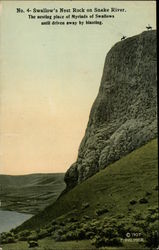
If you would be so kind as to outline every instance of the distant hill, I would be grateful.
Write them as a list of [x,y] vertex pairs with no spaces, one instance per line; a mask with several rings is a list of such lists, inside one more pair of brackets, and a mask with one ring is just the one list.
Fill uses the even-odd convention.
[[37,213],[56,200],[59,195],[65,187],[64,178],[64,173],[52,173],[50,174],[34,174],[14,176],[8,175],[0,175],[0,197],[2,205],[1,209],[18,211],[21,212],[35,214]]
[[[49,206],[43,211],[33,217],[17,228],[17,230],[32,229],[36,229],[48,224],[50,221],[55,220],[61,217],[64,224],[67,224],[68,218],[75,218],[80,222],[85,216],[89,216],[88,220],[94,218],[103,219],[103,216],[107,218],[120,218],[119,221],[126,221],[130,224],[134,222],[133,215],[142,213],[146,214],[147,210],[152,207],[157,206],[158,202],[157,183],[158,165],[157,144],[157,140],[155,139],[116,162],[110,165],[105,169],[83,182],[62,196],[53,204]],[[97,216],[96,212],[101,210],[105,207],[108,211],[101,216]],[[142,199],[146,199],[145,203],[140,202]]]

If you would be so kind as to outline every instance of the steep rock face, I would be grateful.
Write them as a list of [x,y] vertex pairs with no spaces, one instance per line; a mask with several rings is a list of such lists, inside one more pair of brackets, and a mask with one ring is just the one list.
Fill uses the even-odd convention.
[[98,95],[91,109],[89,120],[85,134],[80,146],[77,161],[67,170],[65,177],[65,181],[67,185],[67,189],[69,189],[103,169],[113,162],[149,141],[157,136],[157,119],[156,115],[157,97],[156,81],[157,77],[156,60],[156,31],[146,31],[139,35],[127,39],[118,43],[111,49],[107,55],[100,87]]

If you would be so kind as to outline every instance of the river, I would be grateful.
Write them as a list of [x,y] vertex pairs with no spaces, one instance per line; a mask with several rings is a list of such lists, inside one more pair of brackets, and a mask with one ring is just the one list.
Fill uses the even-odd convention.
[[18,226],[28,219],[32,217],[34,215],[28,214],[26,214],[13,211],[6,211],[0,210],[0,233],[8,231],[13,228],[17,227]]

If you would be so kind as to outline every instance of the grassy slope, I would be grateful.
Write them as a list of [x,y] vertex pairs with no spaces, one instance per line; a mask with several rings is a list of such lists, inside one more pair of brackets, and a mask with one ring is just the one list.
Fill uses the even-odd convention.
[[55,201],[55,200],[64,188],[65,186],[63,179],[64,175],[63,173],[59,173],[55,174],[34,174],[18,176],[0,175],[0,195],[2,203],[2,208],[8,210],[13,210],[22,212],[35,213],[42,210],[45,207]]
[[[126,218],[131,214],[137,212],[143,212],[150,206],[157,205],[158,200],[157,191],[154,189],[157,185],[157,140],[152,140],[151,142],[127,155],[120,160],[109,166],[84,182],[78,185],[73,189],[61,197],[52,205],[48,206],[45,210],[21,225],[18,230],[28,229],[30,230],[45,225],[53,219],[61,216],[66,217],[71,217],[73,213],[80,219],[84,214],[88,215],[92,218],[95,217],[95,211],[99,208],[105,205],[109,211],[107,214],[108,217],[120,215],[122,214]],[[140,204],[138,200],[145,197],[149,200],[147,204]],[[82,203],[89,203],[89,207],[85,209],[82,209]],[[138,202],[133,206],[129,203],[133,198]],[[150,192],[150,196],[146,196],[146,192]]]

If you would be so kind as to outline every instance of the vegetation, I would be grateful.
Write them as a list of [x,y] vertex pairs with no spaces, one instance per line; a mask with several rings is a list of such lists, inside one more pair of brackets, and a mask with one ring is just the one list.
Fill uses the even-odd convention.
[[[31,249],[42,250],[95,250],[96,248],[95,246],[90,243],[91,242],[87,240],[77,241],[57,242],[49,238],[45,238],[45,239],[38,241],[38,247]],[[139,244],[140,243],[125,243],[124,246],[120,247],[103,247],[99,249],[104,250],[125,250],[136,249],[134,250],[140,249],[149,250],[149,248],[146,248]],[[3,246],[3,250],[28,250],[28,243],[26,242],[19,242],[16,244],[12,243],[12,244],[5,245]]]
[[[63,195],[52,205],[46,208],[43,213],[40,213],[16,229],[7,234],[2,233],[2,243],[18,242],[10,246],[18,246],[24,241],[29,242],[33,241],[38,242],[39,249],[45,249],[41,244],[46,240],[50,241],[58,247],[53,249],[58,250],[63,243],[66,248],[70,241],[70,250],[77,245],[80,249],[80,244],[87,244],[82,249],[93,249],[97,248],[114,249],[126,249],[127,243],[138,244],[143,248],[157,247],[158,243],[157,231],[158,221],[158,195],[156,187],[157,185],[157,141],[153,140],[141,148],[135,151],[103,170],[97,174]],[[131,240],[131,242],[126,241]]]
[[[157,140],[152,140],[152,141],[116,162],[110,165],[106,168],[82,183],[78,185],[67,193],[63,194],[55,203],[47,207],[44,211],[33,217],[15,230],[18,232],[27,229],[35,229],[43,227],[51,221],[59,218],[64,222],[71,218],[77,219],[78,221],[82,220],[85,215],[90,217],[91,219],[99,217],[102,220],[105,215],[109,218],[113,216],[117,217],[123,215],[124,217],[122,220],[129,217],[134,213],[142,213],[152,206],[157,206],[158,202],[158,194],[156,189],[158,169],[157,161],[158,157],[157,152]],[[104,209],[102,208],[107,208],[106,213],[99,216],[96,212]],[[143,198],[147,199],[147,203],[140,202]],[[133,200],[137,202],[133,205],[129,202]],[[88,205],[83,209],[83,204]],[[152,193],[146,196],[146,192]]]

